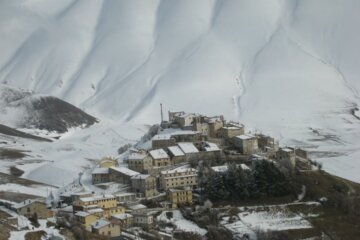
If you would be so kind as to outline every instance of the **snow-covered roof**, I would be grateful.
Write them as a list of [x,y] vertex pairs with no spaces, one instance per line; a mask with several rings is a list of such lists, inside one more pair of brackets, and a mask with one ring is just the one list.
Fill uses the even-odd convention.
[[185,155],[183,151],[177,146],[171,146],[169,147],[168,148],[170,152],[171,152],[173,156],[183,156]]
[[244,134],[242,135],[236,136],[236,138],[238,138],[242,140],[247,140],[255,138],[255,136],[248,134]]
[[134,204],[136,205],[132,205],[128,207],[129,209],[134,210],[146,209],[147,207],[145,205],[141,204]]
[[107,168],[95,168],[92,173],[93,174],[108,174],[109,173],[109,169]]
[[177,168],[175,169],[163,171],[161,171],[161,174],[170,174],[177,173],[192,172],[196,172],[196,169],[192,168]]
[[114,197],[116,196],[108,194],[106,195],[98,195],[90,197],[80,198],[81,201],[84,202],[96,201],[108,199],[112,198],[116,198]]
[[131,196],[135,195],[136,197],[136,194],[134,193],[124,192],[126,193],[119,193],[115,195],[116,197]]
[[172,137],[171,136],[170,134],[157,134],[159,135],[155,135],[152,139],[153,140],[168,140]]
[[188,153],[198,153],[199,151],[194,145],[193,143],[189,142],[180,142],[182,143],[178,143],[178,145],[185,154]]
[[129,160],[143,160],[146,156],[146,154],[134,152],[132,153],[130,153],[127,158]]
[[217,145],[217,144],[209,142],[205,142],[205,146],[206,144],[205,149],[207,151],[220,151],[220,149]]
[[217,166],[211,167],[212,170],[216,172],[226,172],[228,169],[228,165],[220,165],[222,166]]
[[111,223],[103,219],[100,219],[91,224],[92,228],[97,229],[103,228],[104,227],[110,224]]
[[87,212],[79,211],[75,213],[75,216],[84,217],[91,215],[91,213]]
[[97,213],[101,213],[105,211],[104,210],[100,208],[94,208],[96,209],[91,209],[87,210],[88,212],[93,214]]
[[153,150],[149,152],[150,154],[153,159],[158,159],[169,158],[168,154],[162,149],[155,149],[157,150]]
[[148,174],[140,174],[136,175],[130,178],[133,179],[145,179],[151,176]]
[[281,148],[282,151],[287,152],[293,152],[294,150],[295,149],[287,148]]
[[111,167],[112,170],[116,171],[128,176],[134,176],[139,174],[141,174],[137,172],[125,167]]
[[195,135],[200,133],[199,131],[185,130],[183,131],[176,131],[172,133],[171,132],[171,136],[187,135]]
[[127,213],[122,213],[124,214],[120,214],[112,215],[112,217],[116,219],[123,220],[133,217],[132,215]]

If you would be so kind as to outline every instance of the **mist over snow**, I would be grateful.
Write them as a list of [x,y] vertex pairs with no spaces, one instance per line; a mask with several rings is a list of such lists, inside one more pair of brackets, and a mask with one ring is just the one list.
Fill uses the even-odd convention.
[[360,121],[355,110],[360,104],[360,79],[360,32],[358,28],[360,21],[360,0],[303,0],[299,1],[271,0],[246,1],[240,0],[184,0],[180,1],[150,0],[143,1],[91,0],[81,1],[13,0],[0,2],[0,83],[58,97],[78,107],[101,120],[147,124],[159,121],[159,102],[163,103],[166,110],[182,110],[207,114],[224,114],[226,118],[243,122],[252,131],[256,130],[271,134],[285,144],[305,147],[313,152],[314,158],[324,163],[325,170],[359,182],[360,156]]

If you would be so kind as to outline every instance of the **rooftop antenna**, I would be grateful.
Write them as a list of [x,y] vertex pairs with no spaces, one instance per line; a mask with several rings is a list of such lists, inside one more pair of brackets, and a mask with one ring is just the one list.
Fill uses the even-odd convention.
[[162,103],[160,103],[161,117],[161,124],[163,121],[163,112]]

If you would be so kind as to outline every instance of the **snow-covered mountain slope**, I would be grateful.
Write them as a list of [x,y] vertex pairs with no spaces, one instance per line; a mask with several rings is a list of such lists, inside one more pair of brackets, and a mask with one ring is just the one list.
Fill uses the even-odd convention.
[[[360,120],[351,114],[360,103],[360,69],[358,65],[360,61],[360,32],[356,27],[360,22],[360,2],[356,0],[300,0],[247,1],[243,0],[190,0],[176,1],[154,0],[143,1],[89,0],[78,1],[14,0],[0,2],[0,82],[59,97],[100,118],[141,123],[150,123],[159,120],[159,103],[162,102],[167,109],[214,114],[223,114],[228,118],[241,121],[252,127],[272,134],[283,142],[306,146],[318,152],[313,156],[322,157],[326,169],[345,177],[360,181],[357,173],[360,168],[359,154]],[[328,153],[318,154],[327,151],[345,154],[335,158],[328,158]]]
[[62,100],[55,97],[37,94],[8,87],[4,85],[0,84],[0,111],[1,115],[0,122],[18,128],[33,128],[50,131],[56,131],[60,133],[67,132],[68,129],[81,126],[84,127],[88,127],[97,122],[96,118],[92,117],[76,107]]

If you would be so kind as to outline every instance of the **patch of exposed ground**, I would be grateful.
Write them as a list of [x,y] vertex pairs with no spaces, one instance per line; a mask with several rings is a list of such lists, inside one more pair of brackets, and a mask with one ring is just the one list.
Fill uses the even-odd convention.
[[46,186],[52,186],[46,184],[34,181],[22,178],[21,178],[4,173],[0,173],[0,184],[4,184],[11,183],[17,184],[25,186],[39,185]]
[[4,148],[0,148],[0,160],[3,159],[7,159],[5,160],[12,159],[21,159],[27,156],[26,153],[28,151],[18,150],[20,149]]
[[36,136],[20,131],[13,128],[11,128],[2,124],[0,124],[0,133],[3,134],[18,137],[35,140],[39,141],[52,142],[52,140]]
[[22,202],[28,199],[34,199],[39,198],[39,196],[26,194],[22,193],[13,192],[1,191],[0,192],[0,199],[15,202]]

